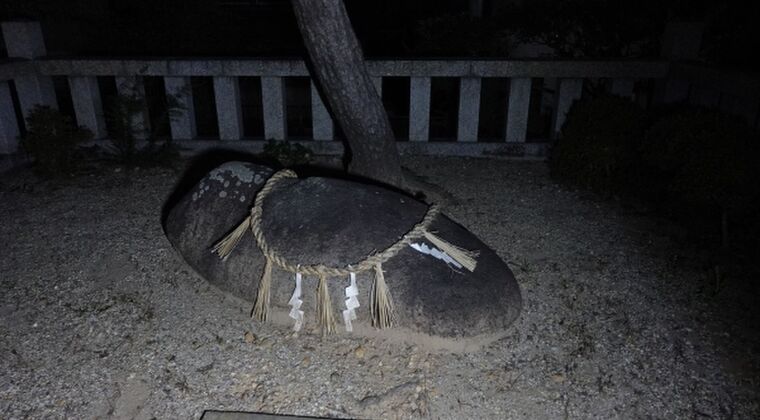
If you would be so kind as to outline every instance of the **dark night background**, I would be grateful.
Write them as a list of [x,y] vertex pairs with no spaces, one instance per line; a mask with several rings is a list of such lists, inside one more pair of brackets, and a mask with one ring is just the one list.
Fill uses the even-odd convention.
[[[758,70],[754,52],[759,50],[760,31],[755,23],[760,13],[760,2],[723,0],[719,1],[655,0],[626,1],[588,0],[475,1],[471,0],[373,1],[346,0],[346,7],[367,58],[487,58],[659,59],[662,38],[667,22],[698,22],[705,25],[698,60],[703,65],[747,73]],[[29,19],[40,21],[49,56],[115,57],[188,56],[225,57],[303,57],[305,53],[289,0],[173,0],[163,1],[31,0],[20,2],[4,2],[0,7],[0,20]],[[434,78],[432,89],[431,141],[453,141],[456,134],[458,80],[454,78]],[[504,136],[504,80],[484,79],[479,141],[500,141]],[[293,139],[311,139],[308,78],[287,78],[289,100],[288,134]],[[397,138],[402,141],[408,137],[408,79],[388,77],[383,80],[383,99]],[[212,103],[213,91],[209,77],[192,77],[198,137],[217,138],[217,122]],[[246,138],[263,137],[259,85],[256,79],[240,77]],[[527,140],[545,140],[549,135],[550,111],[541,106],[541,82],[536,81],[533,90]],[[60,111],[74,117],[65,78],[55,77]],[[147,94],[155,102],[163,102],[163,79],[145,77]],[[116,91],[111,80],[100,79],[105,98]],[[168,136],[168,125],[162,123],[159,131]]]
[[[473,12],[471,2],[462,0],[374,1],[346,0],[346,6],[367,57],[439,57],[454,56],[505,57],[514,55],[516,45],[525,41],[538,41],[554,47],[554,57],[599,58],[630,57],[656,57],[665,23],[669,21],[698,21],[706,23],[700,60],[713,65],[756,69],[754,57],[760,35],[757,23],[759,3],[751,0],[692,1],[678,0],[651,0],[629,1],[581,0],[483,1],[479,12]],[[41,21],[50,55],[131,56],[297,56],[302,54],[302,45],[289,2],[285,0],[173,0],[156,2],[151,0],[115,1],[81,0],[74,1],[30,0],[21,2],[5,2],[0,8],[0,19],[28,18]]]

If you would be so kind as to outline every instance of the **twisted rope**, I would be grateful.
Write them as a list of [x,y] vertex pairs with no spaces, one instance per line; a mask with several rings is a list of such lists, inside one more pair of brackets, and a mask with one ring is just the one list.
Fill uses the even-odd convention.
[[339,268],[326,266],[322,264],[314,265],[296,265],[289,262],[284,258],[276,253],[268,244],[261,228],[262,211],[264,201],[274,188],[275,184],[281,180],[291,178],[298,178],[294,171],[288,169],[284,169],[277,172],[270,177],[257,195],[251,213],[251,230],[262,253],[274,263],[286,271],[293,273],[299,272],[304,275],[336,277],[347,276],[351,273],[360,273],[370,270],[394,257],[414,240],[423,237],[433,220],[440,213],[440,209],[435,203],[429,207],[423,219],[391,246],[379,253],[372,254],[360,262],[345,266],[350,268]]

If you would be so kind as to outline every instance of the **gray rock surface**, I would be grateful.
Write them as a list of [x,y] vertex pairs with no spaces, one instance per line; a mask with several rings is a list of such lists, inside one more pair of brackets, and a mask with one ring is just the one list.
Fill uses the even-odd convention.
[[223,290],[246,300],[253,301],[259,281],[259,275],[264,259],[251,235],[246,235],[229,258],[223,262],[210,251],[212,245],[234,228],[249,214],[255,195],[272,173],[272,169],[259,165],[231,162],[214,169],[198,182],[170,211],[165,221],[165,232],[170,241],[188,263],[211,283]]
[[[419,201],[388,189],[332,178],[312,177],[281,181],[265,201],[262,226],[271,247],[293,264],[322,264],[339,267],[358,262],[374,251],[381,251],[394,243],[424,217],[427,206]],[[426,335],[458,339],[500,337],[517,317],[522,306],[519,288],[509,268],[492,250],[463,227],[440,214],[430,228],[447,241],[467,249],[479,250],[478,265],[474,272],[452,267],[440,260],[407,247],[383,265],[386,281],[393,296],[399,328]],[[272,172],[269,168],[248,163],[231,162],[218,167],[198,183],[170,212],[166,222],[166,235],[185,260],[214,285],[245,300],[253,301],[265,259],[248,233],[226,261],[220,260],[208,249],[247,215],[255,195]],[[291,308],[287,304],[294,288],[293,275],[281,269],[274,269],[272,289],[272,311],[280,313],[278,319]],[[369,293],[372,283],[373,271],[358,274],[360,308],[357,312],[359,324],[369,325]],[[303,296],[306,324],[316,328],[316,278],[304,278]],[[331,278],[329,284],[335,318],[341,323],[340,311],[344,308],[344,290],[349,279]]]

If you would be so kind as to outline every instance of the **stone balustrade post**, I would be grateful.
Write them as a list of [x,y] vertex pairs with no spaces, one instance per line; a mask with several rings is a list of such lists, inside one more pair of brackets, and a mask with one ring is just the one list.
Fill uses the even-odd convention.
[[213,84],[217,116],[219,136],[221,140],[240,140],[243,136],[242,111],[239,86],[238,81],[236,77],[220,77],[213,77]]
[[284,81],[282,77],[277,77],[261,76],[263,112],[265,139],[284,140],[287,138],[287,123],[285,97]]
[[177,103],[181,108],[170,120],[170,129],[172,139],[179,140],[187,140],[195,138],[197,133],[196,128],[195,114],[191,81],[190,77],[164,77],[164,82],[166,95],[174,97]]
[[532,78],[510,78],[510,84],[507,113],[506,141],[512,143],[522,143],[526,141],[527,135],[528,118],[530,105]]
[[95,139],[105,138],[107,134],[103,105],[97,80],[97,77],[89,76],[70,76],[68,80],[74,109],[78,125],[85,127],[92,131]]
[[481,78],[477,77],[460,77],[459,101],[458,120],[457,141],[462,142],[476,142],[478,137],[478,133],[480,106],[481,84]]
[[410,100],[409,123],[409,141],[429,141],[430,110],[431,86],[431,77],[410,77]]
[[[9,58],[18,58],[33,59],[47,55],[41,28],[39,22],[31,21],[13,21],[11,22],[2,22],[0,25]],[[14,82],[20,105],[24,118],[28,117],[29,113],[35,105],[43,105],[58,108],[52,78],[36,74],[29,74],[15,77]]]
[[555,100],[555,105],[552,126],[552,137],[557,138],[560,136],[562,127],[565,121],[567,113],[574,102],[582,97],[583,79],[571,78],[566,79],[560,79],[558,89]]
[[9,83],[2,81],[0,84],[0,154],[10,154],[18,151],[18,143],[19,129],[12,100]]
[[325,105],[320,96],[319,91],[313,81],[311,83],[311,106],[312,116],[313,140],[328,141],[333,140],[334,136],[333,121]]

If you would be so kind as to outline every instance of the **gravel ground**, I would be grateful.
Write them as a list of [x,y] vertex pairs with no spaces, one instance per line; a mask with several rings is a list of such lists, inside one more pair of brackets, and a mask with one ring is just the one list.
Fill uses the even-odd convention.
[[524,310],[508,336],[475,353],[451,354],[382,339],[344,336],[326,338],[307,332],[295,337],[288,328],[252,322],[248,305],[213,289],[181,260],[164,236],[160,222],[161,208],[181,174],[163,169],[115,172],[113,166],[74,180],[43,181],[24,171],[0,177],[0,238],[3,250],[0,265],[0,418],[199,418],[205,409],[238,410],[317,416],[387,418],[760,418],[756,324],[747,314],[752,302],[739,282],[729,283],[716,295],[701,254],[673,240],[670,225],[611,202],[603,202],[551,183],[544,163],[450,158],[414,158],[405,162],[414,172],[447,190],[458,200],[446,212],[494,248],[512,268],[523,290]]

